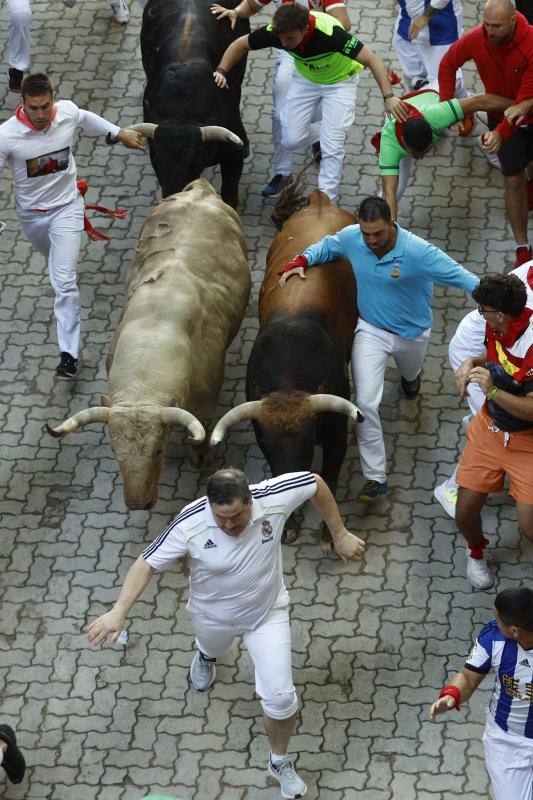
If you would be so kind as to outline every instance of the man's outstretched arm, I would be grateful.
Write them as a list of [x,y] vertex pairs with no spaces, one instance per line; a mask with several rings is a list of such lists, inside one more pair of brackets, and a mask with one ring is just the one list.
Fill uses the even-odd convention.
[[87,631],[87,635],[89,643],[96,646],[101,644],[111,634],[111,644],[115,643],[123,627],[127,615],[132,606],[145,589],[155,571],[141,555],[134,563],[128,572],[118,598],[113,608],[90,624]]
[[317,482],[317,490],[311,501],[328,528],[332,537],[335,549],[338,554],[344,562],[360,560],[364,553],[365,543],[347,530],[342,519],[335,499],[328,486],[320,476],[315,474],[315,478]]
[[244,35],[231,43],[224,53],[219,64],[213,74],[216,85],[220,88],[228,88],[227,75],[237,62],[242,58],[250,51],[249,39],[249,35]]

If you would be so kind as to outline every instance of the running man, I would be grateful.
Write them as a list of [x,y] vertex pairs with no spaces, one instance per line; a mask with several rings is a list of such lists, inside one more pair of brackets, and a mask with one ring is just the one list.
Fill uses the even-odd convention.
[[270,743],[268,772],[279,782],[283,798],[302,797],[308,788],[296,772],[288,752],[288,745],[297,720],[298,700],[292,680],[289,598],[283,577],[280,540],[286,520],[300,506],[310,499],[330,531],[335,549],[344,561],[361,559],[365,543],[346,530],[331,492],[320,476],[307,472],[290,473],[250,486],[241,470],[226,468],[213,474],[207,483],[207,495],[186,506],[153,543],[145,549],[129,571],[115,606],[89,626],[88,639],[91,644],[100,645],[110,633],[112,644],[117,640],[129,611],[148,584],[154,572],[166,569],[178,558],[190,556],[190,594],[187,606],[193,618],[197,650],[190,668],[191,683],[199,691],[208,690],[215,678],[215,662],[231,645],[235,637],[241,635],[255,667],[255,687],[261,701],[265,729]]

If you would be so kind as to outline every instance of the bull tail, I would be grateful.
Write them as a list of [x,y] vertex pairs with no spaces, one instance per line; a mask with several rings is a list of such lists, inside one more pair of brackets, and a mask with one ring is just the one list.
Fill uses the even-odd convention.
[[290,178],[285,188],[283,189],[272,213],[271,218],[279,231],[282,227],[284,222],[294,213],[307,206],[309,201],[308,196],[308,185],[306,177],[306,173],[310,166],[316,162],[312,159],[307,162],[296,176]]

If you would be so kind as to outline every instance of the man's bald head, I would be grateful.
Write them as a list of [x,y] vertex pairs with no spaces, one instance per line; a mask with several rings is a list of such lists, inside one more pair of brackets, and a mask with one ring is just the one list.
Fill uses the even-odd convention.
[[486,34],[491,43],[497,46],[507,44],[512,38],[514,34],[516,23],[516,9],[512,0],[487,0],[483,13],[483,23]]

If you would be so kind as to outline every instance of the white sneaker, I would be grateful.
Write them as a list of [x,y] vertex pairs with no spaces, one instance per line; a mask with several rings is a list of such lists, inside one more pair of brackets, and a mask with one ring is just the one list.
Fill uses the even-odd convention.
[[123,25],[129,23],[130,14],[129,9],[126,3],[122,0],[108,0],[111,8],[113,12],[113,21],[117,23]]
[[438,501],[449,516],[455,519],[455,515],[458,491],[456,487],[450,487],[447,480],[443,483],[435,487],[433,494],[436,500]]
[[215,678],[216,674],[215,662],[204,659],[199,652],[197,652],[191,664],[190,671],[191,682],[196,690],[201,691],[206,691],[212,684]]
[[499,159],[496,153],[490,153],[484,149],[483,144],[482,138],[483,134],[477,137],[477,141],[478,145],[482,151],[491,167],[500,169],[501,167]]
[[304,782],[298,775],[289,756],[274,765],[269,755],[268,773],[279,782],[281,791],[281,796],[289,800],[302,797],[307,793],[307,786]]
[[467,564],[466,568],[467,578],[473,587],[477,589],[486,589],[491,587],[495,581],[491,570],[487,562],[489,558],[485,557],[481,559],[475,559],[471,557],[468,547],[466,549],[466,560]]

